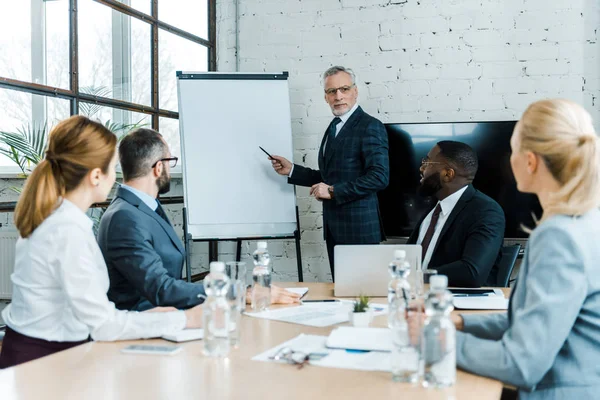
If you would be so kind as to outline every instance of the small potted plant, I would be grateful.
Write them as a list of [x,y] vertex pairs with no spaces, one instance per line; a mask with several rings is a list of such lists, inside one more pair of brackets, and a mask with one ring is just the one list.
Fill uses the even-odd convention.
[[358,299],[354,303],[353,309],[350,312],[349,319],[351,324],[356,327],[368,327],[371,321],[371,311],[369,307],[369,300],[370,300],[368,296],[360,295]]

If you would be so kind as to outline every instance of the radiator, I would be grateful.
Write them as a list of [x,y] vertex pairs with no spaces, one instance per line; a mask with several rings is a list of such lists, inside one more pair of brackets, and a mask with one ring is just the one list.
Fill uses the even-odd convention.
[[0,299],[12,299],[12,283],[10,277],[14,269],[15,255],[15,247],[18,236],[18,232],[0,232]]

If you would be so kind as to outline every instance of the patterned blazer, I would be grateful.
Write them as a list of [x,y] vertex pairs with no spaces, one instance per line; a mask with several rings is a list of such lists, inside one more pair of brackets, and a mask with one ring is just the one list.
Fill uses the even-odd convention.
[[323,221],[325,238],[329,229],[336,243],[360,244],[365,243],[378,243],[385,239],[378,204],[377,192],[386,188],[389,182],[388,140],[386,130],[381,122],[358,107],[342,127],[332,144],[333,148],[324,155],[323,151],[327,135],[326,131],[320,147],[318,159],[319,171],[296,164],[288,182],[295,185],[310,186],[322,182],[334,186],[334,199],[323,201]]

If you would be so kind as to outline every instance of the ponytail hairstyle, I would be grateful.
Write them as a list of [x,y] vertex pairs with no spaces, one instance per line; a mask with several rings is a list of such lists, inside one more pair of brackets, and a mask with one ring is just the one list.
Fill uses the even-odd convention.
[[520,151],[530,151],[539,155],[554,178],[561,186],[560,190],[552,194],[544,209],[544,213],[538,224],[553,215],[559,214],[573,216],[578,216],[600,206],[600,163],[598,141],[590,115],[583,107],[569,100],[561,99],[550,99],[536,102],[529,106],[519,122],[521,138]]
[[83,116],[73,116],[61,122],[50,131],[48,146],[45,157],[35,168],[27,180],[16,207],[14,215],[14,220],[21,237],[26,238],[60,205],[60,201],[63,196],[78,187],[88,173],[95,168],[100,168],[105,175],[116,150],[117,138],[113,133],[101,124],[93,121]]

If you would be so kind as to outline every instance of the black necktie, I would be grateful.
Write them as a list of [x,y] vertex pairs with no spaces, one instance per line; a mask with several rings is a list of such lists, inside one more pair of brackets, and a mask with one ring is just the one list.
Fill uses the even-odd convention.
[[163,208],[159,200],[157,200],[157,205],[156,213],[169,224],[170,224],[170,221]]
[[438,219],[441,212],[441,207],[439,202],[434,211],[428,228],[421,244],[422,248],[422,260],[424,259],[431,241],[433,237]]
[[325,150],[325,155],[329,154],[333,147],[333,143],[335,139],[336,135],[336,127],[339,122],[341,122],[341,119],[339,117],[335,117],[331,122],[327,130],[327,138]]

